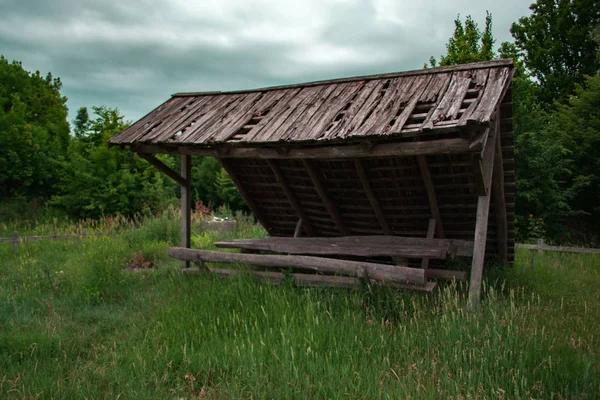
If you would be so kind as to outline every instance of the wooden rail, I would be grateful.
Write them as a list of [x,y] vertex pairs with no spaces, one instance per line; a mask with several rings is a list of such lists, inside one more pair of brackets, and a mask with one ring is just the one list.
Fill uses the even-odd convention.
[[532,250],[537,250],[541,255],[545,251],[564,252],[577,253],[596,254],[600,254],[600,249],[592,248],[586,248],[563,246],[550,246],[545,244],[543,239],[539,239],[538,244],[515,244],[515,248],[520,248]]
[[12,243],[13,250],[16,254],[19,250],[20,242],[26,242],[44,240],[55,240],[78,239],[81,243],[81,239],[85,237],[94,236],[89,234],[65,235],[38,236],[26,236],[22,237],[15,231],[11,237],[0,237],[0,243],[5,242]]

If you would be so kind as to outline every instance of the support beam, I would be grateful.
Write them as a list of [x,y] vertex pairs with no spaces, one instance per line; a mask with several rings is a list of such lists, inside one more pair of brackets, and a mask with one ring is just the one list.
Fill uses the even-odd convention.
[[350,233],[343,221],[335,203],[330,199],[322,182],[320,175],[320,173],[312,162],[308,160],[303,160],[304,166],[321,200],[331,217],[337,228],[343,236],[348,236]]
[[487,145],[487,141],[491,139],[493,130],[487,127],[485,130],[478,132],[469,132],[472,136],[471,145],[479,149],[479,151],[469,153],[469,158],[471,162],[475,184],[476,192],[478,196],[484,196],[488,194],[486,187],[482,164],[483,152]]
[[276,177],[277,180],[287,199],[294,210],[296,214],[302,223],[302,227],[309,236],[315,236],[315,232],[310,223],[308,218],[304,212],[303,208],[290,187],[288,182],[276,161],[272,159],[265,160],[269,166]]
[[382,230],[385,235],[392,235],[392,232],[388,225],[384,215],[381,207],[376,197],[369,180],[362,160],[357,157],[354,161],[356,169],[358,175],[366,195],[374,212],[377,219]]
[[195,262],[199,260],[206,262],[225,263],[241,263],[262,266],[272,269],[289,268],[300,268],[322,273],[331,273],[379,281],[399,283],[409,283],[422,285],[426,283],[424,271],[417,268],[410,268],[367,262],[342,260],[327,258],[296,255],[276,255],[246,254],[179,248],[169,248],[168,253],[170,257]]
[[439,238],[444,238],[445,236],[438,204],[436,195],[432,179],[425,156],[417,156],[417,159],[419,167],[425,186],[432,216],[436,221],[435,225],[436,233]]
[[495,146],[496,144],[495,137],[498,133],[494,131],[493,136],[488,138],[483,154],[482,167],[482,174],[486,191],[486,195],[478,196],[475,232],[473,250],[473,256],[469,289],[469,299],[470,303],[473,307],[477,307],[480,302],[482,278],[488,227],[490,199],[489,189],[491,185],[495,154]]
[[302,229],[303,221],[302,219],[299,219],[296,226],[294,233],[294,238],[296,238],[300,237],[301,229]]
[[[191,246],[191,166],[191,156],[187,155],[181,155],[181,176],[185,184],[181,185],[181,246],[189,249]],[[189,268],[189,261],[182,260],[181,265],[182,269]]]
[[[429,221],[428,229],[427,234],[427,239],[433,239],[434,237],[436,226],[436,220],[432,217]],[[421,268],[425,270],[427,270],[429,265],[429,258],[425,257],[422,260],[421,264]]]
[[252,213],[269,233],[271,233],[272,228],[267,219],[263,215],[257,205],[249,194],[246,190],[245,187],[241,181],[237,176],[229,160],[221,158],[218,158],[222,166],[231,178],[240,193],[240,194],[250,209]]
[[[295,285],[301,287],[322,287],[345,288],[356,288],[361,287],[364,283],[363,279],[350,277],[325,275],[307,274],[294,273],[289,275],[278,272],[262,271],[251,271],[220,269],[212,269],[211,272],[223,278],[232,278],[242,276],[246,274],[252,276],[261,281],[272,284],[277,285],[285,283],[289,277],[293,278]],[[382,282],[381,285],[394,288],[407,290],[424,293],[433,293],[438,285],[434,282],[428,282],[424,285],[417,285]],[[201,270],[192,268],[184,272],[190,275],[198,275],[205,272]]]
[[470,156],[475,184],[475,188],[477,196],[483,196],[487,195],[487,193],[484,176],[482,162],[478,159],[472,154]]
[[457,281],[466,282],[467,276],[467,272],[463,271],[448,270],[434,269],[428,269],[426,273],[428,279],[433,279],[450,281],[454,280]]
[[390,257],[395,256],[409,258],[421,258],[425,257],[439,259],[452,259],[456,256],[473,257],[473,242],[469,241],[453,239],[433,239],[409,237],[370,235],[372,236],[324,237],[302,237],[298,238],[284,237],[270,237],[262,239],[240,239],[216,242],[215,246],[223,248],[233,248],[301,254],[340,255],[348,255],[364,257]]
[[186,178],[183,177],[162,162],[153,155],[148,153],[137,153],[140,157],[147,161],[152,165],[158,169],[176,182],[181,186],[187,186]]
[[[481,151],[481,145],[462,138],[453,138],[424,141],[374,144],[370,149],[362,144],[312,147],[286,147],[287,151],[272,147],[231,147],[231,145],[217,144],[210,148],[191,145],[141,144],[131,144],[132,151],[143,153],[188,154],[192,155],[215,156],[219,158],[249,158],[272,159],[332,159],[366,157],[384,157],[389,156],[408,157],[420,155],[447,154],[457,154]],[[218,149],[228,148],[227,152],[220,153]]]
[[497,116],[496,131],[494,168],[493,172],[492,189],[491,193],[494,201],[494,210],[496,219],[497,247],[497,251],[499,262],[503,265],[507,264],[508,260],[508,240],[507,215],[504,188],[504,175],[501,140],[500,115],[500,109],[498,108]]
[[470,145],[472,150],[476,148],[480,149],[480,150],[484,148],[485,147],[485,143],[489,134],[490,128],[486,128],[485,130],[481,130],[477,133],[474,134]]

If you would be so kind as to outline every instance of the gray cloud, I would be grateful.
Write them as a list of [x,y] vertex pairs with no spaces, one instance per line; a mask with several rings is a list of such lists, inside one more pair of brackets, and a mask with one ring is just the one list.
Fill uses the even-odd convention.
[[67,0],[50,2],[41,0],[0,0],[0,55],[23,62],[24,67],[31,70],[49,71],[62,79],[71,114],[81,106],[105,105],[120,108],[128,119],[136,120],[175,92],[240,89],[313,80],[420,68],[431,55],[439,57],[454,28],[453,21],[459,13],[463,16],[472,15],[482,26],[487,9],[493,14],[495,36],[498,42],[510,39],[509,25],[528,12],[529,0],[486,1],[402,0],[305,0],[299,3],[270,0],[200,1],[171,0],[167,1],[133,0],[125,2],[117,0]]

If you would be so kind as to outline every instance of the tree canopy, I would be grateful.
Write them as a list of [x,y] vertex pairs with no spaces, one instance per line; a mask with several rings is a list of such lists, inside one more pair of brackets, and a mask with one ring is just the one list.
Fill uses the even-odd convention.
[[447,66],[466,63],[492,60],[495,56],[493,48],[495,41],[492,32],[492,15],[488,12],[486,16],[484,31],[480,30],[478,25],[469,14],[463,23],[459,15],[455,21],[455,30],[453,35],[449,40],[446,46],[447,50],[447,54],[441,56],[439,62],[432,56],[429,61],[430,67],[443,66]]
[[45,199],[51,194],[59,176],[61,162],[64,158],[70,141],[70,130],[67,118],[66,98],[60,95],[61,81],[50,74],[43,76],[38,72],[30,73],[23,69],[22,64],[16,61],[10,62],[0,55],[0,171],[0,196],[4,199],[15,197]]
[[593,35],[594,31],[600,23],[600,3],[596,0],[538,0],[530,6],[532,14],[521,18],[511,26],[511,32],[514,38],[516,47],[523,55],[524,65],[539,84],[539,101],[549,107],[556,101],[561,102],[566,101],[577,84],[583,83],[585,75],[596,74],[600,66],[597,54],[599,46]]

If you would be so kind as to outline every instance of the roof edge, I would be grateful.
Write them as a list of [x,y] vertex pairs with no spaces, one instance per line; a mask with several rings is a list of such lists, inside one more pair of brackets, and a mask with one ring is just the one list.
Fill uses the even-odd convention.
[[448,66],[407,71],[371,75],[357,76],[325,80],[313,81],[302,83],[266,87],[251,89],[228,91],[187,92],[172,93],[172,97],[182,97],[205,96],[225,94],[237,94],[257,92],[262,92],[295,88],[317,86],[326,84],[343,83],[356,81],[380,79],[393,78],[407,76],[424,75],[449,72],[499,67],[507,67],[514,68],[514,60],[510,58],[505,59]]

